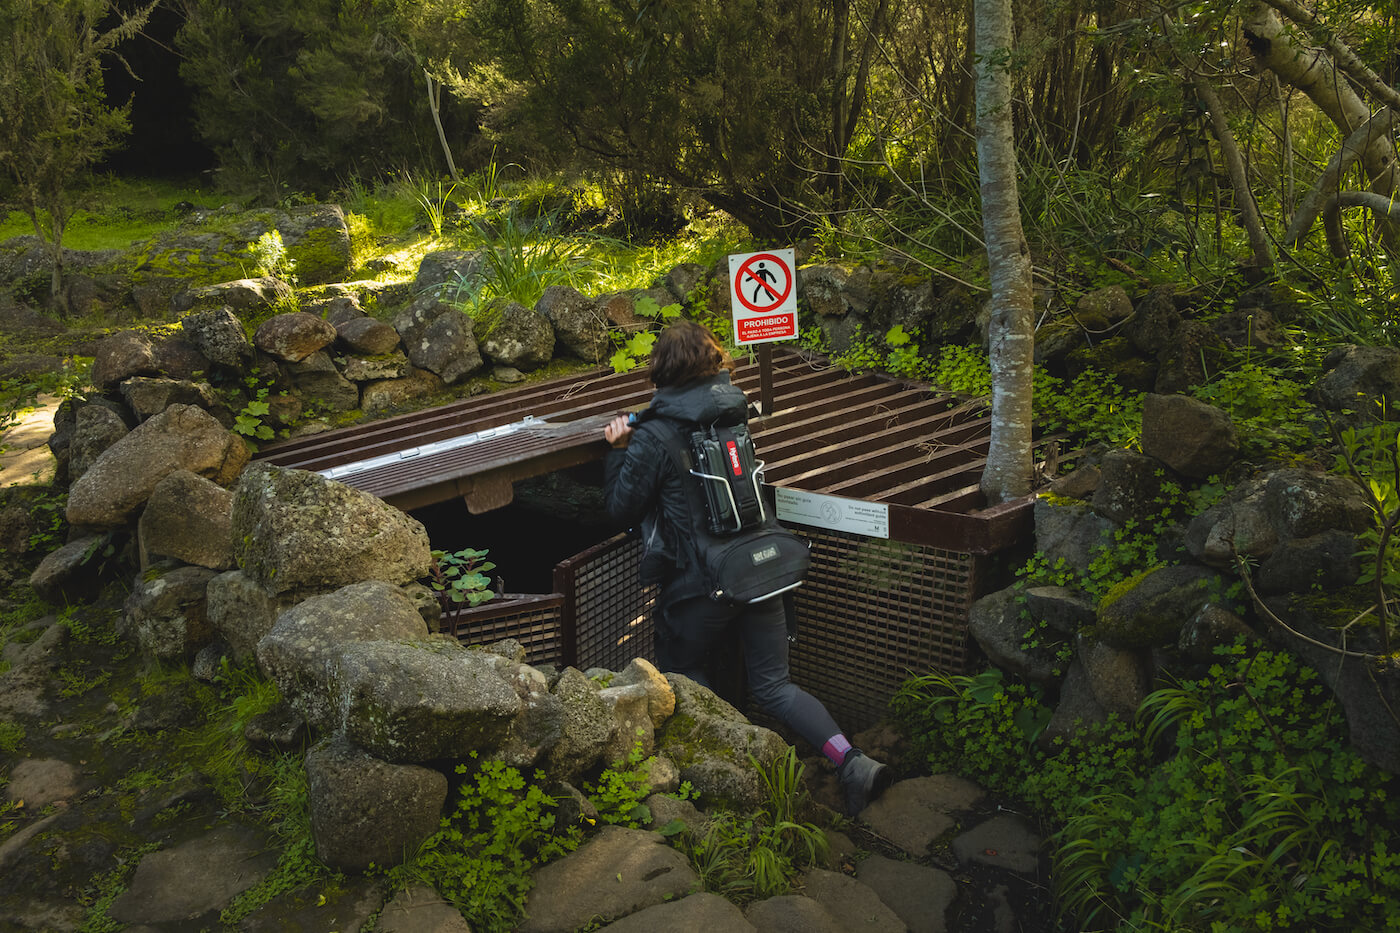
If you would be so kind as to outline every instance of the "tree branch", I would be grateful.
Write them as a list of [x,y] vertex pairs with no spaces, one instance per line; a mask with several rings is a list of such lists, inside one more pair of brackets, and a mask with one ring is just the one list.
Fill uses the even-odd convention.
[[1349,252],[1341,224],[1341,208],[1358,206],[1370,208],[1379,218],[1386,220],[1400,220],[1400,203],[1392,197],[1369,192],[1346,191],[1330,196],[1323,205],[1322,213],[1328,244],[1332,254],[1338,258],[1345,258]]
[[1321,23],[1313,13],[1292,0],[1260,0],[1294,22],[1307,27],[1315,33],[1316,37],[1332,55],[1338,68],[1389,107],[1400,109],[1400,92],[1384,82],[1378,74],[1365,65],[1347,45],[1336,38],[1335,34]]
[[1362,155],[1384,135],[1391,133],[1396,123],[1396,112],[1388,108],[1379,112],[1346,138],[1338,152],[1332,158],[1311,189],[1305,195],[1283,238],[1283,242],[1290,247],[1295,246],[1306,234],[1323,209],[1324,193],[1337,187],[1342,176]]

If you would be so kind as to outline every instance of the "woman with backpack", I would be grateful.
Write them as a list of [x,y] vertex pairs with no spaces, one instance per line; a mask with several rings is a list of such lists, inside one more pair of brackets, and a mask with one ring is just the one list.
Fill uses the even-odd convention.
[[854,817],[891,783],[890,769],[853,748],[822,703],[789,680],[787,615],[782,597],[774,596],[755,603],[734,605],[714,598],[703,576],[694,539],[696,496],[684,485],[695,481],[677,465],[666,433],[686,435],[702,426],[746,424],[748,407],[746,395],[729,381],[733,362],[710,331],[693,321],[679,320],[662,332],[653,348],[649,375],[656,389],[649,408],[636,419],[621,415],[604,427],[604,437],[611,446],[605,465],[605,503],[612,518],[629,527],[638,527],[643,538],[642,583],[659,585],[655,629],[655,649],[659,670],[682,674],[709,688],[706,664],[732,626],[738,631],[749,689],[760,710],[784,723],[834,763],[843,788],[847,813]]

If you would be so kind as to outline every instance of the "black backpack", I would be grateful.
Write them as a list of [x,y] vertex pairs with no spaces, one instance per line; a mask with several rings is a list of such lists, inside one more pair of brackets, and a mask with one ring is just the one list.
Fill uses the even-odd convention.
[[689,505],[691,528],[677,530],[689,534],[710,598],[732,605],[755,603],[790,591],[801,585],[811,563],[808,545],[802,538],[781,527],[764,502],[761,486],[763,463],[757,460],[747,425],[697,427],[684,438],[680,426],[664,418],[656,418],[654,424],[682,478]]

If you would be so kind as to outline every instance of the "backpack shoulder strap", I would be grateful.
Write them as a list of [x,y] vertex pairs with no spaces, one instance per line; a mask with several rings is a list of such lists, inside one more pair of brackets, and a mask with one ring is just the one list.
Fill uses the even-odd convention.
[[685,490],[692,517],[704,515],[704,505],[700,497],[700,491],[691,474],[694,467],[690,452],[682,435],[680,427],[673,421],[663,418],[648,419],[647,423],[652,425],[676,468],[682,480],[681,485]]

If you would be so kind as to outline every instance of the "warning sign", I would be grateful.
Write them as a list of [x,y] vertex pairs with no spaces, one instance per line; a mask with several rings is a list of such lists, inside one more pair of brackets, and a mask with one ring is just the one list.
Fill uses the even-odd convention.
[[794,252],[791,248],[764,252],[729,255],[731,301],[736,344],[740,345],[796,338],[797,331],[796,282]]

